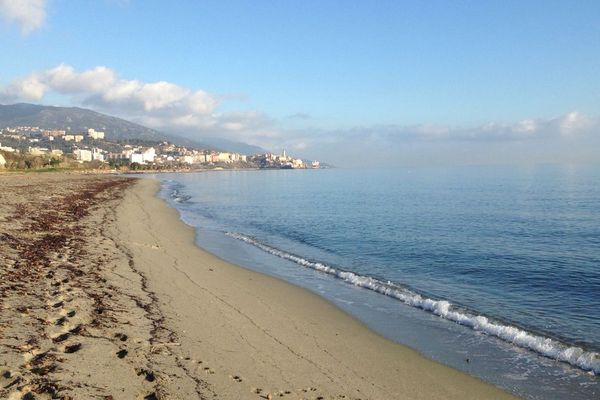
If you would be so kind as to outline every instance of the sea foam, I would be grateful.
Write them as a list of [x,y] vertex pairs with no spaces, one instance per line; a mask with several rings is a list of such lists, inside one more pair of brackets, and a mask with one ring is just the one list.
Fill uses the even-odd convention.
[[378,279],[338,269],[321,262],[311,261],[260,242],[253,238],[235,232],[226,232],[228,236],[245,242],[273,255],[293,262],[301,266],[313,269],[333,276],[353,285],[371,290],[396,299],[410,306],[421,309],[443,318],[471,328],[475,330],[501,339],[516,346],[534,351],[546,357],[570,364],[583,370],[592,372],[600,376],[600,354],[596,352],[588,352],[578,347],[566,345],[557,340],[541,336],[516,327],[492,320],[485,316],[477,315],[457,307],[445,300],[437,300],[425,297],[411,290],[390,282],[384,282]]
[[191,199],[191,196],[181,193],[180,189],[176,188],[175,188],[171,191],[170,195],[173,200],[178,203],[181,203],[186,202]]

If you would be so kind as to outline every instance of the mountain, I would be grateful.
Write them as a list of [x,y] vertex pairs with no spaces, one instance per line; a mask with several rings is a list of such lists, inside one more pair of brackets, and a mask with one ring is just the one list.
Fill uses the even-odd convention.
[[203,143],[204,143],[212,148],[219,149],[227,151],[250,155],[251,154],[263,154],[268,152],[268,151],[258,146],[252,145],[246,143],[234,141],[229,140],[221,138],[207,137],[209,138],[203,138]]
[[20,103],[12,105],[0,105],[0,126],[38,126],[45,129],[65,129],[72,132],[84,132],[89,128],[104,131],[110,140],[124,140],[137,139],[153,141],[159,141],[166,140],[168,135],[146,127],[118,118],[99,113],[91,110],[75,107],[57,107]]
[[[37,105],[24,103],[9,105],[0,105],[0,127],[17,126],[37,126],[44,129],[64,129],[73,132],[85,132],[89,127],[106,133],[106,138],[113,141],[130,141],[134,140],[151,141],[167,141],[180,145],[192,147],[238,152],[249,154],[266,152],[259,147],[248,145],[244,143],[215,138],[202,142],[174,135],[164,133],[129,121],[90,110],[76,107],[61,107]],[[240,151],[243,149],[252,151]]]

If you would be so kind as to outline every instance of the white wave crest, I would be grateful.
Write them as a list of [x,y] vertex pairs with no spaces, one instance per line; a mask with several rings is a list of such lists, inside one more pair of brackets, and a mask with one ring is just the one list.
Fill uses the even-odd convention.
[[173,189],[170,194],[171,197],[174,201],[178,203],[182,203],[187,201],[191,199],[191,196],[183,194],[177,189]]
[[493,321],[484,316],[472,314],[454,307],[449,301],[426,298],[408,289],[397,286],[390,282],[383,282],[372,277],[359,275],[352,272],[340,270],[319,262],[314,262],[269,246],[247,236],[238,233],[226,232],[228,236],[245,242],[273,255],[293,262],[299,265],[326,273],[356,286],[368,289],[401,301],[406,304],[432,313],[438,316],[492,336],[494,336],[519,347],[529,349],[549,358],[567,363],[586,371],[592,371],[595,375],[600,375],[600,354],[596,352],[587,352],[580,348],[566,345],[556,340],[537,335],[516,327]]

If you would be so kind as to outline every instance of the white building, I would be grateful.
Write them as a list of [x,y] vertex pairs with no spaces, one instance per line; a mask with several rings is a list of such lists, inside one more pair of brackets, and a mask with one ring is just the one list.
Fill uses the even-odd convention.
[[129,159],[131,163],[135,163],[142,164],[144,163],[144,158],[143,154],[137,153],[132,153],[129,155]]
[[91,138],[96,140],[105,138],[105,133],[102,131],[97,131],[94,129],[90,128],[89,130],[88,128],[88,136]]
[[31,147],[31,145],[28,149],[28,152],[33,155],[36,156],[42,155],[48,152],[49,149],[40,147]]
[[103,161],[105,160],[104,155],[102,150],[98,148],[93,148],[92,151],[92,160]]
[[83,162],[88,161],[92,161],[92,151],[83,149],[75,149],[73,153],[78,161]]
[[143,157],[143,161],[151,163],[154,162],[154,158],[156,157],[156,150],[152,147],[150,147],[142,153]]
[[51,137],[63,136],[67,133],[66,132],[65,130],[42,130],[42,135],[48,137],[53,136]]
[[0,150],[8,152],[15,152],[15,149],[9,146],[2,146],[0,143]]
[[66,141],[70,141],[81,142],[84,138],[84,136],[82,135],[66,135],[62,138]]
[[138,148],[134,153],[134,151],[126,150],[123,151],[124,154],[128,153],[127,156],[131,163],[137,163],[141,164],[152,163],[155,161],[156,155],[156,150],[152,147],[142,151]]
[[194,163],[194,159],[193,156],[187,155],[185,155],[180,157],[180,162],[188,164],[192,164]]
[[284,149],[281,154],[281,155],[275,157],[276,160],[283,163],[284,162],[290,161],[291,159],[292,158],[288,157],[286,152],[285,149]]
[[218,153],[218,161],[220,162],[224,162],[228,163],[231,162],[231,153],[222,152],[224,153]]
[[122,154],[121,158],[125,159],[129,159],[134,152],[132,149],[127,149],[127,148],[123,150],[122,149],[121,156]]

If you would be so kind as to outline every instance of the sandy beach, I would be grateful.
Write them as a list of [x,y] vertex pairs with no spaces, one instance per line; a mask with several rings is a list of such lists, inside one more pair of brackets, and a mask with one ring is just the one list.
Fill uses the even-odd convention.
[[177,213],[156,196],[158,181],[105,175],[51,174],[0,174],[0,367],[0,398],[15,399],[294,399],[509,399],[514,397],[475,378],[425,358],[413,350],[386,340],[315,294],[276,279],[232,265],[194,246],[194,230],[180,221]]

